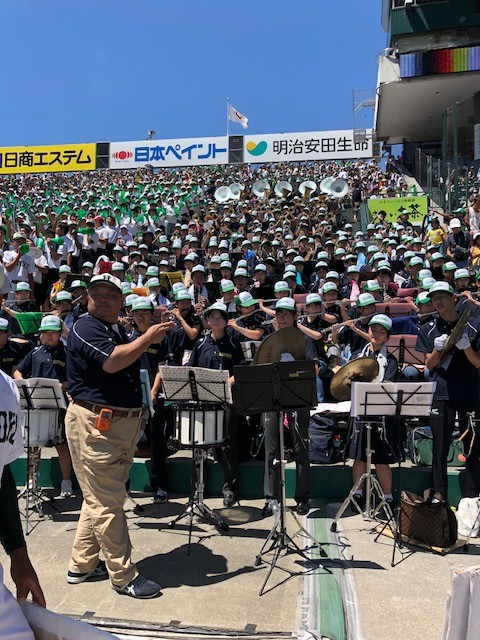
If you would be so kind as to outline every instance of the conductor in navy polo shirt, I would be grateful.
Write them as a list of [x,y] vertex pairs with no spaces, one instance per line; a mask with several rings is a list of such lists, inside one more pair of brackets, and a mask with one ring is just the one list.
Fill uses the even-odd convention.
[[[108,575],[113,589],[121,594],[137,598],[151,598],[160,594],[160,586],[138,574],[131,557],[131,544],[123,508],[125,488],[139,433],[144,424],[139,359],[150,345],[161,342],[174,323],[165,323],[152,326],[136,339],[130,340],[121,324],[117,323],[122,304],[121,282],[109,274],[92,277],[88,287],[88,313],[76,322],[69,334],[67,350],[67,374],[72,401],[66,414],[66,431],[74,467],[84,498],[71,555],[67,580],[72,585]],[[100,550],[105,555],[105,562],[99,560]]]

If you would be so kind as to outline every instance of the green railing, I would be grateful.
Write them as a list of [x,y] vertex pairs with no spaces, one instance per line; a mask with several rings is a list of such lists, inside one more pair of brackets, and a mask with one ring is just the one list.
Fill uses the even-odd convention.
[[359,207],[358,218],[360,225],[361,230],[365,233],[367,229],[367,225],[370,223],[371,219],[370,213],[368,207],[368,202],[362,202]]

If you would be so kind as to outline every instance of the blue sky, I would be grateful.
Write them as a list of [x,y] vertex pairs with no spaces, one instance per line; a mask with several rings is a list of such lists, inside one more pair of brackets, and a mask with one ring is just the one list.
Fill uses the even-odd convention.
[[[157,138],[225,135],[226,98],[249,119],[249,133],[259,133],[352,128],[352,88],[374,88],[376,79],[376,54],[384,48],[386,37],[380,25],[380,0],[298,0],[294,2],[283,0],[129,0],[2,0],[0,7],[0,67],[2,90],[0,105],[0,146],[145,139],[147,130],[155,129]],[[231,124],[230,133],[243,132],[239,125]]]

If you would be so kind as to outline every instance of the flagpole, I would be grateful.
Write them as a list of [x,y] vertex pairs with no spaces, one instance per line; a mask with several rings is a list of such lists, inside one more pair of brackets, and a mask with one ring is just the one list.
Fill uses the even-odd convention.
[[230,101],[228,97],[227,100],[227,115],[226,130],[227,142],[228,144],[229,130],[229,111]]

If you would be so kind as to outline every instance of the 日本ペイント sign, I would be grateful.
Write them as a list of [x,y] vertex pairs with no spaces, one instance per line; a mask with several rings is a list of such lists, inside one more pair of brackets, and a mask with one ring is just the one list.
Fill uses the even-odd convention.
[[221,137],[177,139],[159,140],[148,140],[128,142],[110,142],[109,169],[120,169],[142,167],[148,164],[154,167],[171,167],[228,164],[228,150],[227,137]]

